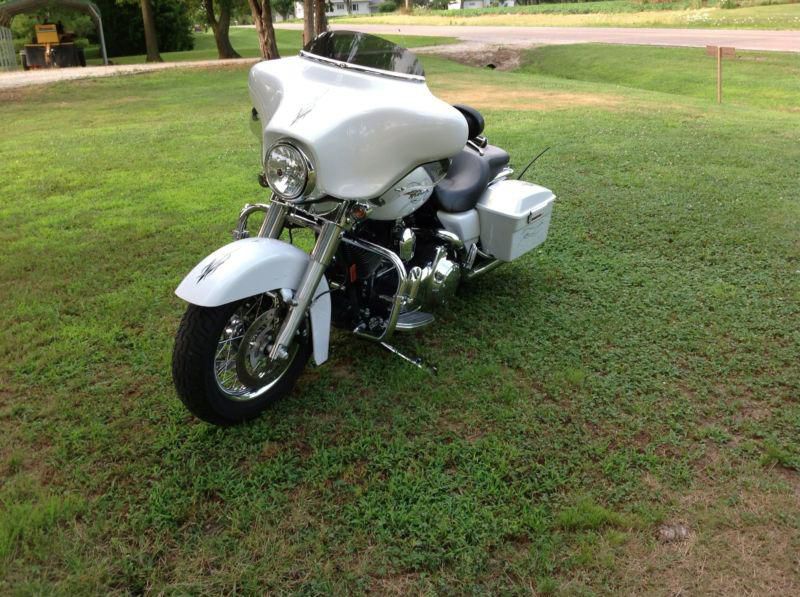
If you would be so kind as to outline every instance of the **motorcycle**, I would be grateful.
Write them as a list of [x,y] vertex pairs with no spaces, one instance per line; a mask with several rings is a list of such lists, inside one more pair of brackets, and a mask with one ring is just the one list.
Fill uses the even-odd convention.
[[[394,334],[415,331],[435,323],[434,310],[447,302],[462,283],[524,255],[546,240],[555,195],[542,186],[511,178],[510,155],[487,141],[482,114],[466,105],[448,105],[429,91],[421,64],[412,52],[381,38],[363,33],[336,31],[317,36],[295,57],[257,63],[250,72],[251,124],[262,144],[260,183],[272,191],[270,203],[246,205],[240,214],[233,241],[207,256],[182,280],[175,293],[189,304],[178,329],[173,354],[173,379],[180,399],[194,416],[223,427],[255,418],[271,403],[289,394],[311,357],[318,367],[328,360],[332,325],[376,344],[422,368],[426,365],[388,343]],[[297,229],[313,230],[315,243],[309,254],[280,237]],[[248,219],[255,213],[263,213],[263,221],[255,234],[248,232]]]

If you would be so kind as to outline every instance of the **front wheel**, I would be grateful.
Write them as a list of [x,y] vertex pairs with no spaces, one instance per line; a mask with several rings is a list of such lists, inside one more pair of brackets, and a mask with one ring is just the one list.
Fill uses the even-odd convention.
[[302,326],[289,352],[288,358],[277,362],[269,359],[269,351],[289,309],[278,294],[266,293],[261,295],[217,307],[203,307],[189,305],[178,330],[174,347],[172,368],[174,383],[181,401],[198,418],[216,425],[227,426],[255,418],[269,405],[289,393],[306,365],[311,351],[307,322]]

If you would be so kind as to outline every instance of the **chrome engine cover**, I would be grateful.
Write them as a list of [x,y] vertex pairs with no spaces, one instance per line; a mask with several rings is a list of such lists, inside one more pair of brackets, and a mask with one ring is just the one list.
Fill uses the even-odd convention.
[[419,271],[416,276],[412,274],[412,286],[409,293],[410,300],[406,307],[407,312],[418,308],[427,309],[445,304],[456,293],[461,277],[461,268],[459,264],[447,257],[447,249],[443,246],[439,246],[432,261],[422,268],[412,268]]

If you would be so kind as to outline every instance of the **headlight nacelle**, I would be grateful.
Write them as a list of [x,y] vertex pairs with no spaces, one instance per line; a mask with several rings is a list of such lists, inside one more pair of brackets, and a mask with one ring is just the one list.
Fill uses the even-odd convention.
[[310,161],[302,151],[287,141],[278,141],[268,150],[265,160],[264,169],[266,180],[274,193],[285,199],[296,199],[310,191],[313,186],[313,168]]

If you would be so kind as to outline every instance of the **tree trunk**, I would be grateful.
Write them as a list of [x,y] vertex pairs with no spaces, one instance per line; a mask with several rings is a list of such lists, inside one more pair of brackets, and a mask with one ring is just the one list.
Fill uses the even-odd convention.
[[259,40],[260,53],[263,59],[270,60],[280,58],[276,42],[272,18],[271,0],[249,0],[249,3],[257,32]]
[[328,30],[328,27],[326,14],[326,5],[325,0],[315,0],[315,12],[314,31],[315,37]]
[[146,48],[146,62],[161,62],[163,61],[159,53],[157,40],[157,36],[153,11],[150,0],[140,0],[144,29]]
[[303,0],[304,12],[304,19],[303,42],[304,46],[310,42],[314,37],[314,16],[315,18],[314,0]]
[[203,5],[205,9],[207,21],[213,31],[218,51],[218,59],[224,59],[239,58],[241,57],[232,46],[229,36],[231,2],[228,0],[219,0],[220,10],[219,19],[216,18],[214,11],[213,0],[203,0]]

